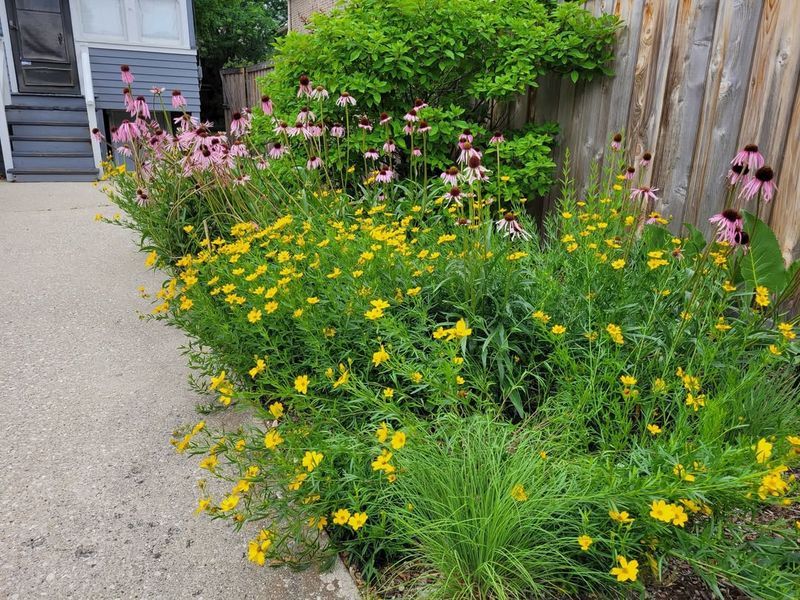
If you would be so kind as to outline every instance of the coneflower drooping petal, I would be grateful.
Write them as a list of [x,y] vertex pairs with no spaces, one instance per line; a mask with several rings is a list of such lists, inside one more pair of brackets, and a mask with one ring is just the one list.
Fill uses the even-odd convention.
[[304,74],[299,77],[299,85],[297,95],[297,97],[310,96],[312,91],[311,86],[311,81],[307,75]]
[[743,227],[743,221],[742,216],[736,209],[728,208],[720,213],[716,214],[709,218],[709,222],[717,227],[717,240],[726,242],[731,244],[735,244],[736,236],[737,232],[741,231]]
[[753,144],[748,144],[737,153],[731,161],[731,165],[740,165],[748,167],[749,170],[754,173],[764,165],[764,157],[759,151],[758,145]]
[[754,175],[747,180],[740,193],[740,197],[744,197],[748,201],[760,193],[765,202],[771,201],[777,188],[774,183],[774,173],[771,167],[763,166],[756,170]]
[[120,74],[122,82],[127,86],[132,85],[135,79],[130,69],[129,65],[125,64],[120,65]]
[[262,95],[261,100],[261,107],[264,114],[269,116],[273,114],[273,104],[270,96],[266,95]]
[[622,136],[620,133],[616,133],[612,139],[611,146],[612,150],[616,151],[620,151],[622,147]]
[[440,178],[445,182],[452,186],[456,186],[458,182],[458,177],[460,173],[459,168],[455,166],[451,166],[440,174]]
[[355,98],[346,91],[342,91],[339,97],[336,101],[337,106],[343,107],[350,106],[355,106],[357,102]]
[[181,91],[177,89],[172,91],[171,101],[172,107],[176,109],[180,109],[184,108],[187,104],[187,102]]
[[531,238],[530,234],[523,229],[516,216],[513,212],[510,211],[505,213],[504,217],[495,223],[498,232],[503,232],[513,240],[518,237],[524,240],[530,239]]
[[749,169],[747,166],[739,164],[735,165],[732,165],[727,175],[728,180],[730,185],[734,186],[741,181],[748,179]]

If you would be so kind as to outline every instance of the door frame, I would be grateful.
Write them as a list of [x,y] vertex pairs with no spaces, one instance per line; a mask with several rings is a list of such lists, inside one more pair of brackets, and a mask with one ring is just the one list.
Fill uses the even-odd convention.
[[10,22],[11,15],[15,15],[16,6],[14,0],[6,0],[2,2],[3,18],[3,31],[7,54],[7,62],[9,70],[9,77],[12,87],[12,92],[36,95],[51,95],[80,96],[82,88],[80,78],[72,21],[71,5],[70,0],[59,0],[64,25],[65,45],[71,65],[74,82],[74,86],[70,88],[63,86],[35,86],[31,89],[27,88],[22,80],[22,74],[19,68],[19,56],[18,39],[15,33],[11,31]]

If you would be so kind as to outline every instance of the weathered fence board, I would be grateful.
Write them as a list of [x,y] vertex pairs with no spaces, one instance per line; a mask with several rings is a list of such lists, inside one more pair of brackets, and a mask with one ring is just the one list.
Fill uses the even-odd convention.
[[225,126],[229,126],[232,114],[244,108],[252,108],[260,104],[261,93],[258,84],[257,79],[267,74],[272,68],[271,63],[261,63],[246,67],[222,69],[220,73],[223,86],[223,100],[225,112]]
[[[594,13],[612,12],[620,16],[625,25],[618,38],[614,78],[573,84],[567,78],[543,77],[538,88],[516,104],[517,117],[524,115],[537,122],[556,119],[561,127],[555,158],[560,167],[568,147],[572,156],[577,189],[585,190],[590,170],[614,133],[624,131],[631,162],[645,151],[653,152],[653,165],[642,181],[660,189],[661,202],[657,208],[670,217],[676,231],[684,221],[708,231],[708,217],[719,211],[724,203],[728,165],[739,146],[756,142],[777,174],[778,194],[776,202],[760,213],[775,228],[786,258],[800,258],[800,111],[797,89],[800,84],[800,0],[586,0],[583,5]],[[552,202],[552,194],[542,203],[545,207]]]

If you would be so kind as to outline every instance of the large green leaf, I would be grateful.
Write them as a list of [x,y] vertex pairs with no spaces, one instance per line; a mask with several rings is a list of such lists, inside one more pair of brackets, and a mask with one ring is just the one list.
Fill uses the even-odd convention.
[[689,223],[684,223],[684,229],[687,231],[688,235],[684,244],[683,253],[686,259],[692,259],[693,257],[702,253],[706,246],[706,241],[702,232],[695,226]]
[[780,292],[785,285],[786,277],[786,271],[782,254],[776,237],[769,226],[752,214],[745,211],[744,215],[745,229],[750,237],[750,249],[743,257],[741,265],[741,275],[746,284],[747,288],[751,290],[758,286],[764,286],[773,292]]

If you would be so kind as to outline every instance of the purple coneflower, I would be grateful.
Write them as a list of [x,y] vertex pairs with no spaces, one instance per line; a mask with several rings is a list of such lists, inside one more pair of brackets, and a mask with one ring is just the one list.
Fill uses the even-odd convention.
[[493,145],[498,145],[503,143],[506,141],[502,132],[496,130],[491,138],[490,137],[489,143]]
[[393,139],[389,138],[384,144],[383,146],[383,150],[385,154],[391,154],[396,151],[396,146]]
[[112,130],[112,141],[115,142],[127,143],[139,137],[141,133],[138,127],[133,123],[126,119],[121,122],[116,131],[116,138]]
[[413,147],[411,151],[411,154],[415,157],[421,157],[422,155],[422,151],[417,147]]
[[139,206],[145,206],[149,204],[150,200],[149,196],[146,191],[140,188],[141,189],[137,189],[136,196],[136,201]]
[[362,115],[358,122],[358,127],[367,132],[371,132],[373,128],[372,124],[368,117]]
[[188,104],[185,98],[182,94],[181,90],[177,89],[172,91],[171,102],[173,108],[179,109],[184,107]]
[[462,144],[467,143],[472,143],[474,138],[472,134],[470,129],[465,129],[459,137],[459,143]]
[[336,100],[336,104],[341,107],[344,107],[348,105],[355,106],[356,104],[356,99],[347,92],[343,91],[340,95],[338,99]]
[[452,203],[458,204],[457,205],[462,207],[461,192],[460,188],[454,185],[449,191],[444,194],[444,198],[446,202],[446,206]]
[[132,157],[133,153],[132,149],[126,144],[122,144],[116,148],[116,151],[120,154],[127,157]]
[[469,219],[464,217],[460,217],[456,219],[455,224],[458,226],[468,226],[473,222]]
[[390,183],[394,177],[394,173],[392,169],[385,165],[380,168],[378,173],[375,178],[376,181],[380,183]]
[[334,123],[330,130],[330,134],[332,137],[339,138],[344,137],[345,133],[344,127],[339,123]]
[[409,123],[415,122],[419,120],[416,109],[411,108],[404,116],[404,120]]
[[764,157],[759,151],[758,145],[753,144],[748,144],[736,154],[731,163],[731,165],[742,165],[748,167],[751,172],[755,172],[764,165]]
[[131,88],[127,87],[122,90],[123,96],[123,102],[126,110],[129,114],[134,115],[136,114],[135,101],[132,95]]
[[279,142],[275,142],[269,150],[268,156],[273,159],[280,159],[289,150]]
[[125,64],[120,66],[120,74],[122,82],[127,86],[131,86],[135,79],[130,69],[129,65]]
[[411,135],[413,134],[415,130],[413,124],[409,122],[404,125],[403,130],[404,134],[407,135]]
[[311,96],[311,81],[307,75],[304,74],[299,77],[299,85],[297,95],[297,97],[307,96]]
[[[743,230],[737,230],[734,234],[732,239],[731,244],[735,246],[741,246],[746,247],[750,243],[749,234]],[[745,254],[747,249],[745,248]]]
[[516,216],[513,212],[510,211],[505,213],[504,217],[496,222],[496,227],[498,232],[503,232],[513,240],[519,237],[524,240],[530,239],[530,234],[525,231],[520,224]]
[[414,102],[414,110],[417,111],[421,110],[427,107],[429,105],[425,101],[420,98],[416,98]]
[[240,131],[244,131],[244,118],[243,114],[237,111],[232,114],[230,125],[230,129],[232,133],[236,133]]
[[727,175],[727,178],[731,186],[734,186],[742,179],[746,180],[749,173],[749,168],[744,165],[738,164],[736,165],[732,165]]
[[312,155],[309,158],[306,166],[308,170],[314,170],[319,168],[322,166],[322,162],[321,158]]
[[724,210],[720,213],[716,214],[709,218],[709,222],[717,227],[717,241],[724,241],[732,244],[736,243],[736,236],[737,232],[742,231],[743,223],[742,215],[735,209],[729,208]]
[[771,167],[767,166],[762,166],[756,170],[754,176],[748,179],[742,188],[740,195],[748,201],[760,193],[765,202],[771,201],[777,188],[774,182],[774,173]]
[[236,140],[231,146],[229,151],[231,156],[238,157],[245,157],[249,156],[249,152],[247,147],[242,141]]
[[645,152],[640,160],[639,165],[642,167],[646,167],[651,163],[652,159],[652,154],[649,152]]
[[328,98],[329,94],[327,90],[321,85],[317,85],[312,91],[310,95],[314,99],[323,100]]
[[306,127],[303,122],[297,121],[293,127],[289,127],[287,130],[289,137],[295,137],[299,135],[302,135],[307,138],[311,136],[307,136]]
[[380,125],[384,125],[388,124],[391,120],[392,117],[387,113],[385,112],[381,112],[379,118],[379,123]]
[[612,150],[616,151],[620,151],[622,147],[622,136],[620,133],[616,133],[612,139],[611,146]]
[[481,160],[479,156],[473,155],[468,159],[466,168],[464,171],[464,177],[468,184],[471,184],[476,181],[488,181],[487,171],[481,164]]
[[417,127],[417,131],[421,133],[426,133],[431,131],[431,127],[428,123],[428,122],[424,120],[420,120]]
[[639,188],[633,188],[630,195],[630,200],[637,200],[654,201],[658,199],[656,193],[658,190],[658,188],[651,188],[647,186],[643,186]]
[[164,92],[166,88],[162,87],[154,86],[150,88],[150,92],[154,95],[160,95]]
[[634,177],[636,169],[632,166],[628,166],[623,176],[625,180],[632,180]]
[[251,179],[249,175],[238,175],[233,181],[234,185],[240,186],[244,186]]
[[456,186],[458,182],[458,177],[460,172],[457,166],[451,166],[440,174],[440,178],[445,182],[452,186]]
[[316,119],[316,115],[309,109],[311,108],[307,107],[302,107],[300,111],[297,116],[297,121],[304,123],[308,123]]
[[134,102],[133,108],[135,109],[136,113],[140,115],[146,119],[150,119],[150,110],[145,98],[142,96],[137,96]]
[[274,132],[279,135],[284,135],[288,134],[290,128],[289,128],[288,124],[284,121],[280,121],[276,123],[274,128]]
[[270,96],[266,95],[262,95],[261,100],[261,106],[262,110],[265,115],[273,115],[273,104]]
[[91,135],[92,139],[98,142],[103,142],[104,138],[102,134],[98,128],[93,128],[91,131]]
[[373,148],[369,148],[364,154],[364,159],[377,160],[379,157],[378,151]]
[[306,130],[308,135],[307,137],[320,137],[323,133],[323,128],[321,124],[315,123],[310,123],[306,126]]
[[470,141],[465,141],[461,143],[461,151],[458,158],[457,162],[462,163],[467,163],[471,157],[475,156],[481,159],[482,155],[475,147],[474,149]]

